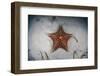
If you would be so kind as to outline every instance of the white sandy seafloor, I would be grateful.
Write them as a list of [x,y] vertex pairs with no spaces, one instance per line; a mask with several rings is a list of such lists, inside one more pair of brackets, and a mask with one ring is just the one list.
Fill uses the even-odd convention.
[[[87,21],[88,23],[86,16],[85,18],[83,17],[61,17],[45,16],[36,16],[33,15],[29,16],[29,25],[28,25],[29,27],[28,32],[29,30],[28,35],[28,60],[46,60],[51,59],[49,60],[60,59],[73,59],[88,58],[88,25]],[[52,40],[48,35],[49,33],[53,33],[56,32],[60,24],[61,25],[62,25],[65,32],[71,34],[77,38],[78,42],[76,42],[76,41],[73,37],[69,39],[68,44],[68,51],[63,50],[65,49],[60,48],[58,49],[54,52],[52,52],[53,41]]]

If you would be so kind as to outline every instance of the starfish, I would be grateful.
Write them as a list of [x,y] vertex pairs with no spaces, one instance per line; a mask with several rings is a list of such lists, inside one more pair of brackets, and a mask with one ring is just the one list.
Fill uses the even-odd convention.
[[65,32],[64,31],[62,26],[59,26],[58,30],[56,30],[58,31],[54,33],[50,33],[49,36],[53,41],[53,52],[57,50],[59,48],[61,48],[65,50],[66,51],[68,51],[68,41],[72,36],[72,34],[69,34]]

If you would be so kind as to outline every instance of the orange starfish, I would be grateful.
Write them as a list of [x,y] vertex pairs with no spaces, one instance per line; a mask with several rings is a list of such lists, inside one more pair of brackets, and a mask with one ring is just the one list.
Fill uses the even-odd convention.
[[59,26],[58,30],[56,30],[58,31],[54,33],[50,33],[49,36],[53,41],[53,52],[57,50],[59,48],[61,48],[65,50],[66,51],[68,51],[68,41],[72,36],[72,34],[69,34],[65,32],[64,31],[62,26]]

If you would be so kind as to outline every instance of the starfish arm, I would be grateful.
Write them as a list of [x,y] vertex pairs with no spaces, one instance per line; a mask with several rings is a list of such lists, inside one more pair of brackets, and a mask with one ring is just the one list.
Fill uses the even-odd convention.
[[64,50],[68,51],[68,42],[71,36],[67,36],[69,37],[64,37],[64,38],[61,42],[63,49],[66,49]]
[[57,36],[55,35],[51,35],[50,37],[53,41],[53,47],[51,48],[53,48],[52,52],[56,51],[56,50],[59,46],[59,42]]
[[57,50],[59,47],[59,42],[54,42],[53,47],[53,52]]
[[67,45],[68,41],[66,40],[62,40],[61,45],[62,43],[62,48],[66,50],[64,51],[68,51],[68,43]]

